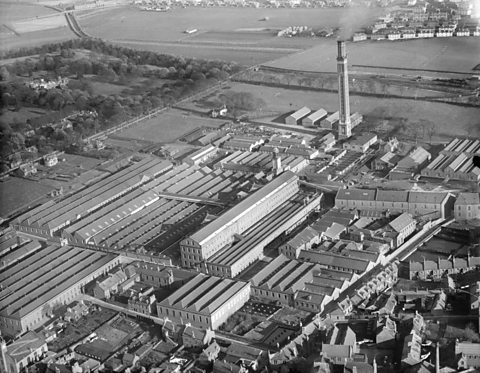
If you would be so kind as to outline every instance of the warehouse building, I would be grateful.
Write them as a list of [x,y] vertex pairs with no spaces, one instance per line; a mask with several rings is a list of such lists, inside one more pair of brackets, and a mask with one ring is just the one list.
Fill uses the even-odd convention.
[[384,191],[369,189],[340,189],[337,193],[335,200],[335,206],[338,208],[364,210],[382,211],[393,210],[399,212],[407,212],[415,216],[425,216],[433,219],[438,217],[445,218],[452,215],[454,204],[454,199],[453,195],[447,192],[428,192]]
[[186,267],[194,267],[198,264],[214,255],[224,247],[230,244],[234,241],[236,234],[241,234],[255,223],[263,218],[279,206],[290,199],[290,198],[299,191],[298,178],[293,172],[286,171],[266,185],[245,199],[222,215],[199,230],[189,237],[181,241],[180,245],[182,261],[182,265]]
[[189,323],[194,326],[204,329],[210,329],[215,330],[229,318],[234,313],[240,309],[250,299],[250,283],[199,274],[167,298],[157,303],[157,312],[159,317],[170,320],[179,324],[185,324]]
[[309,115],[303,119],[302,124],[303,126],[308,127],[316,127],[320,126],[320,122],[327,117],[328,113],[323,108],[313,112]]
[[83,286],[102,275],[120,263],[120,257],[106,253],[65,246],[49,246],[36,252],[31,256],[4,271],[0,281],[0,330],[4,335],[14,336],[36,328],[49,319],[43,307],[71,303],[80,294]]
[[291,125],[301,125],[304,119],[309,115],[311,111],[308,107],[305,106],[291,114],[285,118],[285,123]]
[[327,117],[320,122],[320,127],[323,128],[327,129],[332,130],[335,125],[338,124],[340,117],[339,111],[337,111]]

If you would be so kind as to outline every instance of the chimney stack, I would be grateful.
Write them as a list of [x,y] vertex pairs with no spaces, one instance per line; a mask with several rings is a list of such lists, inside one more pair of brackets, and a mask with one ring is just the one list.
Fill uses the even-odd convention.
[[337,68],[339,87],[339,122],[338,135],[339,139],[343,139],[351,137],[350,105],[349,104],[349,92],[348,75],[346,46],[345,41],[338,41],[337,44],[338,49],[337,64]]
[[439,342],[436,343],[436,348],[435,365],[435,372],[438,373],[440,372],[440,357]]

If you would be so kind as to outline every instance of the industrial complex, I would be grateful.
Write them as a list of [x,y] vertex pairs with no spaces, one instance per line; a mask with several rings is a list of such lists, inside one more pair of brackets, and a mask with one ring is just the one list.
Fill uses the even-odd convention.
[[[226,105],[220,114],[206,118],[219,124],[196,128],[167,144],[147,144],[137,151],[94,165],[96,178],[38,201],[3,223],[0,239],[0,314],[1,348],[0,373],[187,372],[308,372],[321,373],[346,372],[449,372],[480,368],[480,304],[480,194],[479,139],[458,137],[439,144],[404,141],[365,129],[370,119],[350,110],[347,42],[338,40],[336,64],[338,83],[338,107],[312,109],[304,106],[272,123],[228,119]],[[119,136],[104,141],[129,142]],[[49,167],[61,167],[54,161]]]

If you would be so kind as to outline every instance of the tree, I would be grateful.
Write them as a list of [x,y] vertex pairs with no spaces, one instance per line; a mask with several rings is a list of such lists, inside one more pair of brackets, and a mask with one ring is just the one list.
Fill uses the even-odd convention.
[[3,65],[0,69],[0,79],[3,81],[9,80],[10,78],[10,74],[6,67],[4,66]]

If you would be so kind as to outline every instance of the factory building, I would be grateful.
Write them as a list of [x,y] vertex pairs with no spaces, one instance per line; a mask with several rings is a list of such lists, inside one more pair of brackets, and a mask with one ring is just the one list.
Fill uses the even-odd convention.
[[479,193],[460,193],[458,197],[455,202],[454,209],[454,216],[456,220],[461,220],[480,219],[480,197]]
[[286,171],[256,192],[251,195],[219,217],[202,228],[189,237],[181,241],[180,245],[182,261],[182,265],[186,267],[194,267],[199,263],[209,258],[214,255],[224,247],[234,242],[236,235],[241,234],[249,228],[256,222],[259,221],[289,199],[299,191],[298,178],[293,172]]
[[375,134],[369,133],[365,133],[348,141],[343,144],[343,148],[347,150],[364,153],[369,149],[369,147],[377,142],[377,135]]
[[301,125],[304,119],[309,115],[311,111],[308,107],[305,106],[291,114],[285,118],[285,123],[289,125]]
[[480,168],[473,164],[473,156],[480,156],[480,140],[476,139],[464,139],[454,138],[428,166],[421,171],[421,176],[455,179],[455,180],[476,181],[480,181]]
[[263,248],[280,235],[287,234],[307,218],[312,211],[318,211],[320,208],[321,195],[317,195],[312,197],[304,197],[296,196],[287,201],[257,222],[256,222],[239,237],[235,241],[232,245],[227,245],[211,257],[207,259],[206,271],[210,274],[223,277],[235,277],[250,265],[263,256]]
[[120,257],[110,254],[67,246],[49,246],[36,252],[24,260],[11,266],[3,272],[0,282],[0,296],[2,300],[0,307],[0,330],[4,335],[14,336],[36,328],[49,319],[45,311],[45,305],[51,306],[71,303],[81,292],[83,286],[104,274],[120,263]]
[[[304,156],[286,153],[287,148],[285,148],[267,145],[260,147],[259,152],[237,151],[222,159],[213,166],[217,169],[235,171],[244,174],[255,174],[259,172],[271,173],[275,167],[273,162],[272,164],[272,154],[277,152],[281,162],[281,169],[284,171],[298,172],[304,169],[309,163],[307,157],[316,156],[315,149],[311,149],[313,153],[308,152],[310,148],[305,148],[306,151]],[[301,147],[297,153],[301,153]]]
[[163,161],[157,158],[146,157],[146,158],[76,193],[65,198],[58,202],[52,200],[22,215],[14,221],[12,225],[16,230],[43,237],[49,237],[61,229],[89,215],[137,188],[147,183],[159,175],[172,169],[172,164],[167,161]]
[[184,325],[188,323],[196,327],[215,330],[244,305],[250,299],[250,283],[238,281],[201,274],[199,274],[191,280],[165,299],[157,303],[157,309],[158,317],[171,320],[176,323]]
[[207,145],[197,150],[191,154],[186,157],[183,161],[188,164],[192,166],[194,165],[198,165],[208,160],[208,159],[213,157],[217,154],[218,150],[215,146],[211,145]]
[[335,206],[338,208],[363,210],[386,211],[407,212],[415,216],[420,216],[424,215],[432,219],[441,217],[445,218],[451,215],[453,211],[454,200],[453,195],[447,192],[427,192],[385,191],[370,189],[340,189],[337,193],[335,200]]
[[302,124],[303,126],[308,127],[316,127],[320,126],[320,122],[327,117],[328,113],[323,108],[313,112],[309,115],[303,119]]
[[320,127],[323,128],[327,129],[332,130],[334,126],[338,123],[340,116],[339,112],[338,111],[333,113],[324,119],[320,122]]
[[320,266],[312,263],[302,262],[288,259],[286,256],[280,255],[271,262],[251,279],[251,293],[253,296],[271,301],[277,301],[285,305],[294,306],[294,302],[296,291],[304,289],[305,283],[313,281],[313,271],[320,272]]
[[[350,251],[340,254],[323,251],[303,250],[300,253],[298,260],[311,262],[319,264],[321,267],[329,269],[347,272],[359,275],[362,275],[370,270],[374,267],[374,263],[367,259],[361,259]],[[358,255],[361,255],[359,251]]]
[[251,292],[253,296],[269,301],[274,301],[310,312],[321,312],[327,303],[338,298],[340,294],[344,290],[359,278],[357,274],[325,268],[318,264],[305,261],[292,260],[283,255],[279,255],[251,279]]
[[[148,249],[157,242],[162,242],[158,239],[160,235],[171,236],[169,230],[179,221],[193,219],[204,211],[206,203],[219,202],[220,194],[229,190],[232,185],[238,185],[240,180],[244,181],[244,175],[237,172],[225,172],[221,170],[213,170],[207,167],[191,166],[184,164],[169,169],[163,173],[130,191],[89,214],[62,228],[61,234],[71,245],[90,246],[116,250],[122,250],[129,247],[137,248],[142,246]],[[65,215],[69,214],[68,210]]]
[[431,154],[422,147],[417,147],[412,151],[405,157],[399,161],[394,168],[390,171],[389,176],[390,180],[395,180],[408,179],[414,176],[414,174],[418,173],[423,166],[431,159]]

